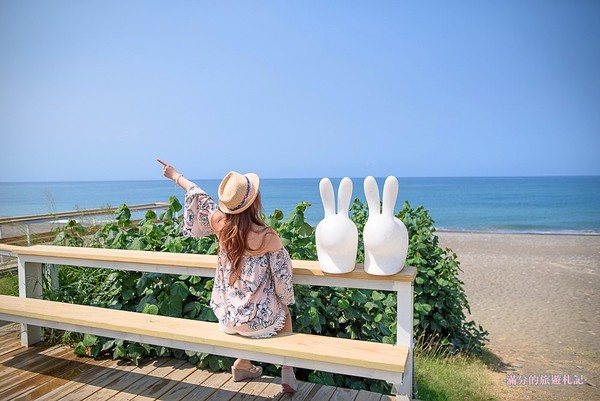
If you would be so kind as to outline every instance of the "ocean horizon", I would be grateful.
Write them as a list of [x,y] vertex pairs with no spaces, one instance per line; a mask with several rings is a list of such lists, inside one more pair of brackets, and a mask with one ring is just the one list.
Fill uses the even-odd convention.
[[[399,211],[404,201],[408,201],[412,207],[423,206],[428,210],[438,231],[600,235],[600,176],[557,176],[552,177],[399,177],[399,191],[395,211]],[[170,196],[176,195],[182,203],[184,192],[168,179],[154,180],[114,181],[42,182],[0,182],[0,216],[18,216],[97,208],[116,207],[122,204],[132,205],[168,201]],[[282,210],[286,217],[300,201],[312,204],[306,211],[307,222],[315,226],[323,217],[323,209],[319,192],[319,178],[266,178],[261,180],[261,193],[265,212],[268,216],[276,209]],[[216,198],[219,179],[192,179],[211,195]],[[358,198],[364,202],[363,181],[365,177],[353,178],[353,199]],[[385,177],[376,178],[381,195]],[[331,178],[336,193],[341,178]]]

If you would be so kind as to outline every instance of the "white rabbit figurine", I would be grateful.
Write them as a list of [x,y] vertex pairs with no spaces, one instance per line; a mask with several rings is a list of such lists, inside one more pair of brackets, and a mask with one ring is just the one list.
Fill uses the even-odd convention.
[[320,192],[324,209],[324,217],[317,226],[315,234],[318,259],[322,270],[327,273],[349,273],[355,268],[358,243],[358,231],[356,225],[349,219],[348,214],[352,190],[352,182],[348,177],[344,177],[339,184],[338,195],[338,211],[336,215],[334,205],[334,191],[331,181],[327,178],[323,178],[320,182]]
[[392,275],[401,271],[404,266],[408,249],[408,233],[405,224],[393,215],[398,192],[398,181],[396,177],[390,175],[385,181],[383,193],[383,212],[380,214],[380,204],[379,191],[375,177],[369,176],[364,181],[364,188],[369,210],[369,216],[364,228],[363,236],[365,252],[365,261],[364,268],[367,273],[375,275]]

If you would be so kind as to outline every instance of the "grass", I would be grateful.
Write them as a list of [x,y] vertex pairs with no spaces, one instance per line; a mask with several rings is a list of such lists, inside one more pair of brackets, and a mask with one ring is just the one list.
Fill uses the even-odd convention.
[[18,296],[18,276],[16,270],[11,272],[3,273],[0,277],[0,294],[5,295]]
[[426,341],[421,336],[417,341],[415,352],[415,377],[418,392],[414,398],[425,401],[497,401],[497,383],[489,366],[493,363],[494,355],[484,349],[481,354],[451,353],[448,349],[441,346],[442,342],[433,340]]
[[488,401],[497,400],[494,388],[496,387],[489,369],[483,360],[473,356],[451,356],[417,355],[415,359],[415,373],[418,389],[417,399],[431,401]]

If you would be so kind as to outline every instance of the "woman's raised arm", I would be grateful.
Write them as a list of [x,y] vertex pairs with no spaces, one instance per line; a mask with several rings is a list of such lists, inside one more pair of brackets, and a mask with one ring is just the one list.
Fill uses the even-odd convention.
[[165,162],[160,159],[157,159],[158,162],[163,165],[162,171],[164,176],[174,181],[179,186],[187,192],[189,188],[197,185],[187,179],[172,166]]

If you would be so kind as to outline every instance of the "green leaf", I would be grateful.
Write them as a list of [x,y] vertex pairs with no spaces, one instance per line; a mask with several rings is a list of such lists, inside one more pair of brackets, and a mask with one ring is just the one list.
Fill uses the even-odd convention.
[[282,211],[276,208],[271,216],[274,220],[279,221],[283,219],[284,215]]
[[135,292],[133,289],[129,288],[122,290],[122,297],[124,301],[126,301],[130,300],[134,297],[135,293]]
[[138,367],[141,357],[146,354],[145,350],[144,346],[143,348],[140,344],[134,343],[136,344],[129,344],[126,349],[127,353],[127,357],[130,358]]
[[145,214],[145,219],[153,221],[157,219],[157,217],[156,213],[152,210],[148,210]]
[[345,299],[340,299],[338,302],[338,307],[339,307],[344,310],[348,309],[350,307],[350,303]]
[[179,281],[172,283],[170,290],[170,294],[174,296],[178,296],[184,299],[189,295],[189,290],[187,286],[184,282],[180,281]]
[[115,218],[120,225],[125,225],[129,223],[130,222],[131,214],[130,209],[124,204],[122,204],[115,212]]
[[111,340],[104,342],[100,351],[101,353],[110,350],[114,345],[115,347],[115,340]]
[[303,236],[309,236],[313,234],[314,230],[314,228],[310,225],[307,223],[303,223],[298,230],[298,233]]
[[94,335],[89,334],[85,334],[83,339],[82,344],[86,347],[90,347],[94,345],[98,342],[98,337]]
[[372,296],[372,300],[376,302],[385,299],[386,295],[378,291],[373,291]]
[[156,305],[148,303],[146,303],[143,308],[142,313],[157,315],[159,311],[159,307]]
[[165,301],[159,302],[159,310],[161,315],[176,317],[182,317],[183,306],[181,297],[177,295],[170,295],[167,297],[165,297]]
[[84,342],[79,342],[75,348],[74,352],[76,355],[83,356],[88,356],[87,351],[87,347],[82,343]]
[[173,196],[170,197],[170,201],[169,210],[171,210],[173,212],[179,212],[182,208],[182,206],[177,197]]
[[142,237],[136,237],[138,238],[134,238],[132,242],[128,245],[127,249],[132,250],[145,250],[146,246],[146,240]]
[[183,313],[187,316],[191,318],[194,318],[202,313],[203,305],[196,301],[193,301],[188,303],[184,306]]

